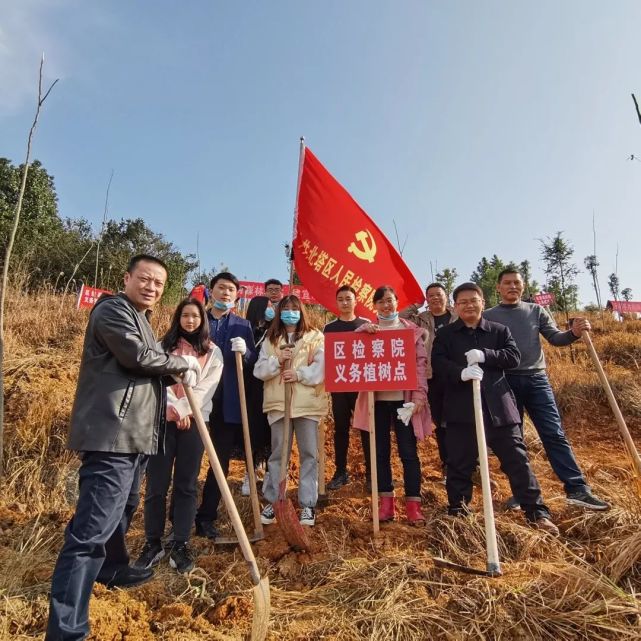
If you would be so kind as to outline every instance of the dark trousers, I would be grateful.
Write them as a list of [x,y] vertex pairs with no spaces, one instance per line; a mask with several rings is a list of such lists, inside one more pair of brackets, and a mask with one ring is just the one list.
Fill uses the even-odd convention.
[[411,421],[406,427],[398,418],[396,410],[403,405],[403,401],[375,401],[375,407],[376,455],[379,492],[393,492],[393,484],[391,462],[391,433],[393,428],[396,435],[397,449],[403,466],[405,497],[420,497],[420,463],[417,452],[417,443]]
[[[334,434],[335,464],[335,468],[337,472],[345,472],[347,469],[347,459],[349,447],[351,421],[358,393],[354,392],[345,392],[343,393],[332,393],[332,411],[335,425]],[[358,430],[361,435],[361,443],[365,463],[366,471],[369,477],[369,469],[370,465],[369,456],[369,432],[362,430]]]
[[[228,475],[230,458],[237,439],[238,430],[242,430],[242,425],[227,423],[212,418],[210,425],[210,432],[215,450],[225,477]],[[215,477],[209,466],[203,490],[202,499],[195,518],[196,522],[210,522],[217,520],[217,512],[221,497],[221,493]]]
[[88,611],[89,601],[94,583],[98,577],[103,580],[108,580],[116,570],[129,564],[129,556],[126,545],[125,536],[139,501],[139,487],[148,456],[138,454],[119,454],[100,452],[85,452],[79,471],[79,495],[75,513],[65,530],[64,544],[57,561],[52,578],[49,618],[46,635],[46,641],[72,641],[84,639],[89,632]]
[[[485,433],[487,443],[499,460],[501,468],[508,478],[513,495],[521,506],[528,520],[535,520],[541,516],[549,517],[549,511],[543,502],[539,484],[530,466],[519,425],[494,427],[485,416]],[[448,423],[446,429],[446,438],[448,453],[446,486],[450,512],[455,513],[462,510],[464,506],[471,502],[473,489],[472,476],[477,465],[478,451],[475,427],[473,423]]]
[[440,460],[444,466],[447,462],[447,448],[445,434],[445,427],[443,423],[444,391],[444,386],[438,379],[434,377],[428,381],[428,400],[431,412],[432,419],[435,426],[435,437],[436,437]]
[[566,437],[551,386],[545,373],[530,375],[511,375],[506,373],[507,380],[515,395],[522,423],[524,410],[528,413],[539,435],[549,461],[556,475],[563,483],[567,494],[588,489],[587,482],[579,467],[571,447]]
[[164,533],[166,517],[167,496],[173,475],[173,482],[171,508],[171,519],[174,531],[174,542],[188,542],[197,507],[197,483],[204,447],[193,418],[188,430],[179,430],[174,422],[168,422],[166,431],[164,453],[151,456],[148,461],[146,478],[147,482],[144,505],[145,536],[148,541],[159,542]]

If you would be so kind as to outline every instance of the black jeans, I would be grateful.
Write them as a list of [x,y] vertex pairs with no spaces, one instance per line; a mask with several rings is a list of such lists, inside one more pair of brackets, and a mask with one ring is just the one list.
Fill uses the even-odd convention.
[[129,557],[125,540],[125,536],[139,501],[139,487],[148,456],[139,454],[119,454],[100,452],[85,452],[79,471],[79,495],[75,512],[65,531],[64,543],[56,564],[52,579],[49,618],[45,640],[50,641],[73,641],[83,639],[89,634],[88,606],[93,586],[97,577],[107,581],[120,567],[128,565]]
[[[215,450],[225,477],[228,475],[231,454],[238,437],[238,431],[243,429],[240,424],[225,423],[212,417],[210,432]],[[221,497],[221,493],[218,484],[210,466],[207,473],[200,506],[197,511],[195,519],[196,523],[205,522],[211,522],[217,520],[217,512]]]
[[[334,434],[335,464],[335,468],[337,472],[345,472],[347,469],[347,459],[349,448],[351,421],[358,393],[354,392],[344,392],[342,393],[332,393],[332,411],[335,425]],[[369,459],[369,432],[363,430],[359,430],[361,437],[361,442],[367,475],[369,475],[370,460]]]
[[[539,484],[530,466],[525,445],[523,441],[519,425],[513,425],[494,427],[485,416],[485,433],[487,443],[499,460],[501,468],[508,478],[513,495],[521,506],[528,520],[533,521],[540,517],[549,517],[549,511],[543,502]],[[471,502],[473,489],[472,476],[477,464],[478,451],[475,427],[473,423],[448,423],[446,429],[446,438],[448,453],[446,486],[450,512],[455,513]]]
[[393,483],[391,465],[391,430],[395,431],[399,456],[403,464],[405,497],[420,497],[420,479],[421,475],[420,462],[417,453],[417,443],[411,421],[406,427],[398,418],[396,410],[403,405],[403,401],[375,401],[376,452],[378,483],[378,492],[393,492]]
[[443,424],[444,390],[444,386],[438,378],[433,378],[428,380],[428,400],[431,412],[432,419],[435,426],[435,437],[436,437],[440,461],[445,466],[447,462],[447,449],[445,433],[445,427]]
[[171,508],[171,519],[174,530],[174,541],[187,543],[195,517],[197,504],[197,483],[204,447],[193,418],[188,430],[179,430],[174,422],[168,422],[166,431],[164,453],[151,456],[147,466],[147,481],[144,505],[145,536],[148,541],[159,542],[164,533],[166,517],[166,508],[167,496],[173,473],[173,482]]

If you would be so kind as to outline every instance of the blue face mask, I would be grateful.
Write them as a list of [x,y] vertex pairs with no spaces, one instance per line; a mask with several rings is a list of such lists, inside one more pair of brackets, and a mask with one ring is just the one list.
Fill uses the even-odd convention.
[[283,310],[280,315],[280,317],[283,323],[288,326],[293,326],[297,325],[300,319],[300,310]]
[[399,313],[397,312],[393,312],[395,313],[389,315],[385,315],[377,314],[378,319],[382,321],[393,321],[397,319],[399,315]]
[[216,300],[214,300],[213,305],[214,308],[222,311],[226,311],[231,309],[233,308],[235,303],[234,302],[226,303],[222,301]]
[[273,308],[271,307],[267,307],[264,313],[264,317],[266,321],[272,321],[275,316],[275,312]]

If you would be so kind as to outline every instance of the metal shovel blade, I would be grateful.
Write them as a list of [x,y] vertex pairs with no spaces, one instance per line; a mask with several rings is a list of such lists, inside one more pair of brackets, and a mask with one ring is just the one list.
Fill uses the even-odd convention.
[[[278,525],[285,539],[294,550],[309,550],[311,546],[308,537],[299,521],[292,503],[287,497],[287,480],[289,465],[289,446],[291,430],[291,400],[292,396],[291,383],[285,383],[285,387],[283,430],[283,442],[281,450],[280,469],[280,475],[278,489],[278,499],[273,505]],[[286,344],[281,346],[281,349],[292,349],[294,345]],[[288,359],[284,364],[284,368],[288,369],[291,364]]]
[[270,607],[269,581],[267,576],[261,578],[256,559],[245,531],[217,455],[199,406],[194,397],[193,392],[189,386],[184,385],[184,390],[189,403],[200,435],[221,493],[244,557],[248,567],[253,585],[254,609],[252,626],[251,641],[263,641],[266,637],[269,623]]
[[466,566],[449,561],[440,557],[434,557],[433,559],[435,566],[443,568],[450,569],[461,572],[480,576],[493,577],[501,576],[501,573],[500,569],[493,569],[483,570]]
[[274,510],[279,527],[285,539],[292,548],[297,551],[309,551],[311,547],[309,539],[304,529],[299,520],[291,500],[279,498],[273,505]]
[[[239,545],[238,537],[232,536],[219,536],[214,539],[214,545],[227,546],[234,546]],[[259,541],[264,539],[264,534],[262,533],[255,532],[251,535],[246,535],[250,543],[255,543]]]

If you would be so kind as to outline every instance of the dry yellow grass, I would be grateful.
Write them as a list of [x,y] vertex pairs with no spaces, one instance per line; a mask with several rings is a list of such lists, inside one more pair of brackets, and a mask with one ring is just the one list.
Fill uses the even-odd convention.
[[[485,550],[481,517],[455,521],[444,514],[445,491],[439,481],[437,457],[433,440],[420,447],[424,476],[422,491],[429,525],[419,530],[399,523],[385,525],[377,541],[370,536],[368,499],[359,480],[342,489],[319,514],[311,554],[290,553],[276,526],[267,527],[267,538],[255,546],[262,571],[269,573],[272,590],[271,639],[427,639],[641,639],[641,536],[639,532],[641,504],[622,445],[584,348],[577,344],[573,365],[568,350],[547,350],[551,375],[575,450],[595,490],[614,504],[607,513],[585,513],[567,506],[532,429],[526,431],[532,462],[563,535],[557,541],[526,527],[521,515],[499,509],[510,490],[493,460],[492,473],[497,480],[497,526],[504,576],[496,579],[467,576],[436,568],[431,557],[440,554],[458,563],[483,567]],[[75,459],[63,447],[87,313],[74,310],[73,302],[45,292],[35,300],[10,296],[5,377],[7,394],[6,475],[0,491],[0,639],[33,639],[43,635],[50,575],[71,510],[67,497],[73,494]],[[161,640],[242,639],[248,632],[251,619],[251,592],[244,562],[237,550],[215,550],[203,539],[194,539],[198,568],[185,578],[162,566],[153,582],[125,593],[97,587],[91,604],[92,640]],[[596,332],[594,339],[637,442],[641,429],[641,392],[637,364],[641,341],[641,323],[609,324],[606,332]],[[232,463],[231,482],[246,523],[251,521],[248,501],[237,496],[244,466]],[[135,551],[144,539],[139,513],[129,537]],[[170,309],[153,314],[157,330],[168,320]],[[349,458],[362,468],[359,446],[354,442]],[[328,458],[331,462],[331,430],[327,437]],[[322,326],[324,317],[316,314],[315,321]]]

